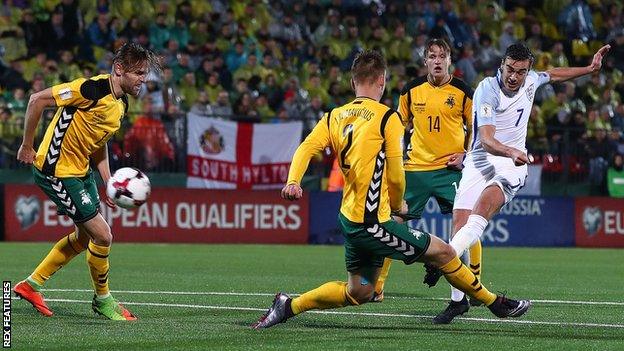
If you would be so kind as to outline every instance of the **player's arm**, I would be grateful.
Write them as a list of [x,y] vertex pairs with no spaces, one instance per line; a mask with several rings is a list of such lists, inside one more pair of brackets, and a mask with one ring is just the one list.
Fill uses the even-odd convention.
[[[101,148],[96,151],[91,155],[91,159],[95,162],[97,169],[102,179],[105,187],[107,183],[111,176],[109,161],[107,144],[105,143]],[[110,207],[113,208],[116,206],[114,202],[107,195],[105,203]]]
[[501,143],[494,137],[496,129],[494,125],[484,125],[479,128],[479,133],[483,147],[489,153],[493,155],[507,157],[511,158],[517,166],[519,166],[530,163],[527,155],[522,151],[512,147],[507,146]]
[[464,145],[464,150],[469,151],[470,143],[472,139],[473,129],[473,123],[472,104],[473,106],[472,96],[466,98],[466,102],[464,107],[463,116],[464,123],[466,130],[466,135]]
[[404,89],[401,93],[399,99],[399,109],[398,107],[399,116],[404,127],[408,127],[407,126],[410,121],[410,117],[411,115],[409,109],[408,98],[409,90]]
[[402,150],[401,141],[403,137],[403,133],[404,129],[399,116],[394,112],[389,118],[384,131],[386,159],[387,164],[386,166],[388,189],[391,210],[394,212],[399,212],[402,210],[403,198],[405,190],[405,176],[403,166]]
[[602,63],[602,59],[610,49],[610,45],[605,45],[598,50],[594,55],[592,61],[589,66],[581,67],[558,67],[550,69],[546,71],[550,77],[551,82],[560,82],[575,78],[601,70]]
[[302,197],[303,191],[300,185],[301,180],[309,164],[311,158],[326,147],[330,142],[328,122],[329,115],[326,113],[323,117],[317,124],[313,130],[299,146],[294,155],[290,166],[288,178],[286,185],[282,189],[281,194],[282,198],[290,200],[296,200]]
[[41,117],[43,110],[47,107],[52,107],[57,105],[53,96],[51,88],[47,88],[30,96],[25,115],[23,138],[22,143],[18,151],[17,158],[20,161],[31,165],[34,161],[36,156],[36,152],[34,149],[34,134]]

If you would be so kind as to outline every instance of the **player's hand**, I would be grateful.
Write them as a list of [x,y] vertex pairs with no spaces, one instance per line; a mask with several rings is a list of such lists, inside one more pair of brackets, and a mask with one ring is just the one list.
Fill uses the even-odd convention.
[[602,65],[602,60],[606,54],[607,54],[611,47],[610,45],[605,45],[599,49],[594,55],[592,61],[590,65],[591,72],[594,72],[600,70]]
[[110,197],[106,196],[105,203],[109,208],[113,209],[117,207],[117,206],[114,202]]
[[36,157],[36,152],[32,146],[27,146],[23,144],[22,144],[19,149],[17,155],[17,159],[21,162],[27,164],[32,164],[34,161]]
[[393,218],[393,220],[399,223],[403,223],[407,221],[406,216],[409,212],[409,208],[407,202],[403,199],[402,202],[400,210],[396,211],[392,211],[391,214]]
[[531,163],[531,161],[526,153],[516,149],[514,149],[511,154],[510,158],[513,160],[515,165],[517,166],[521,166],[527,164],[527,165]]
[[291,201],[300,199],[301,198],[303,194],[303,190],[299,185],[295,184],[288,184],[290,185],[285,185],[281,191],[281,197],[284,199],[291,200]]
[[465,156],[465,153],[461,152],[462,153],[456,153],[452,155],[447,163],[447,168],[461,171],[464,167],[463,165],[463,161]]

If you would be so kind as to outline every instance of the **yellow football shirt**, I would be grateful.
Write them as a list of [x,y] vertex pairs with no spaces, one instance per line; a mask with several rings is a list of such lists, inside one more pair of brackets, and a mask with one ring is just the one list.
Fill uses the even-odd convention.
[[43,174],[59,177],[82,177],[88,173],[90,155],[102,147],[120,127],[121,121],[127,110],[127,95],[119,99],[114,97],[109,74],[94,76],[90,79],[80,78],[68,83],[59,84],[52,87],[52,93],[58,107],[54,117],[47,128],[44,138],[38,149],[34,164]]
[[441,86],[433,86],[425,76],[416,79],[406,85],[401,93],[399,101],[399,110],[404,125],[413,124],[413,131],[408,148],[405,169],[409,171],[427,171],[445,168],[450,156],[455,153],[466,151],[472,130],[472,90],[463,81],[454,77],[447,83]]
[[[388,172],[397,172],[392,179],[404,179],[401,163],[402,151],[402,140],[404,128],[396,111],[370,98],[360,97],[325,114],[295,153],[289,174],[288,184],[299,184],[311,157],[329,145],[338,156],[338,162],[345,179],[345,183],[340,211],[349,220],[356,223],[378,223],[390,220],[390,203],[399,204],[403,197],[404,185],[393,188],[388,186]],[[398,159],[396,168],[388,169],[387,165],[390,158]]]

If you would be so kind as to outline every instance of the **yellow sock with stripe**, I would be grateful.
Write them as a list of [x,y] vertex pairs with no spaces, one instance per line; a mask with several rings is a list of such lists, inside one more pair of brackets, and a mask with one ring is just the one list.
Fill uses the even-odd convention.
[[388,258],[385,258],[377,282],[375,286],[375,291],[377,294],[381,294],[381,293],[384,289],[385,282],[389,273],[389,270],[392,263],[392,259]]
[[347,282],[334,281],[325,283],[317,288],[307,292],[292,300],[290,305],[294,315],[313,309],[328,309],[347,306],[350,305],[359,305],[356,300],[349,296],[347,289]]
[[479,239],[475,244],[471,246],[469,250],[470,258],[470,269],[475,276],[481,280],[482,266],[481,267],[482,257],[482,247],[481,242]]
[[76,232],[72,232],[58,241],[42,261],[27,279],[31,286],[36,290],[42,287],[49,278],[72,259],[85,249],[77,239]]
[[89,266],[91,276],[97,298],[106,298],[110,293],[108,284],[109,262],[108,258],[110,251],[110,247],[98,245],[90,241],[88,245],[87,262]]
[[496,295],[487,290],[481,283],[479,279],[462,263],[458,257],[454,257],[451,261],[439,268],[444,273],[445,277],[450,284],[470,296],[482,302],[488,306],[496,300]]

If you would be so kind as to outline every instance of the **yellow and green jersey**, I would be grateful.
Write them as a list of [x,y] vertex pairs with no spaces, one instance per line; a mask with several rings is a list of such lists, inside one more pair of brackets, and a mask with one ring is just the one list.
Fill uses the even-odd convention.
[[399,101],[399,111],[402,117],[403,124],[407,126],[411,122],[413,130],[407,152],[407,159],[405,163],[405,169],[409,171],[427,171],[445,168],[450,156],[455,153],[466,151],[472,130],[473,119],[471,114],[473,91],[461,80],[454,77],[447,83],[441,86],[433,86],[425,76],[416,79],[406,85],[401,93]]
[[127,111],[128,104],[126,95],[119,99],[114,97],[109,73],[88,79],[82,78],[66,83],[53,86],[52,93],[58,108],[55,115],[47,128],[43,141],[39,146],[34,164],[43,174],[59,177],[82,177],[88,173],[90,155],[101,148],[120,127],[121,120]]
[[[390,203],[399,204],[403,197],[404,186],[389,186],[388,182],[389,172],[396,172],[393,179],[404,178],[401,164],[403,128],[400,117],[396,111],[370,98],[360,97],[325,114],[295,153],[289,174],[288,184],[299,184],[311,157],[329,145],[337,156],[340,168],[344,176],[345,182],[340,212],[350,221],[356,223],[376,223],[389,221],[391,212]],[[390,168],[386,165],[396,160],[397,167]]]

